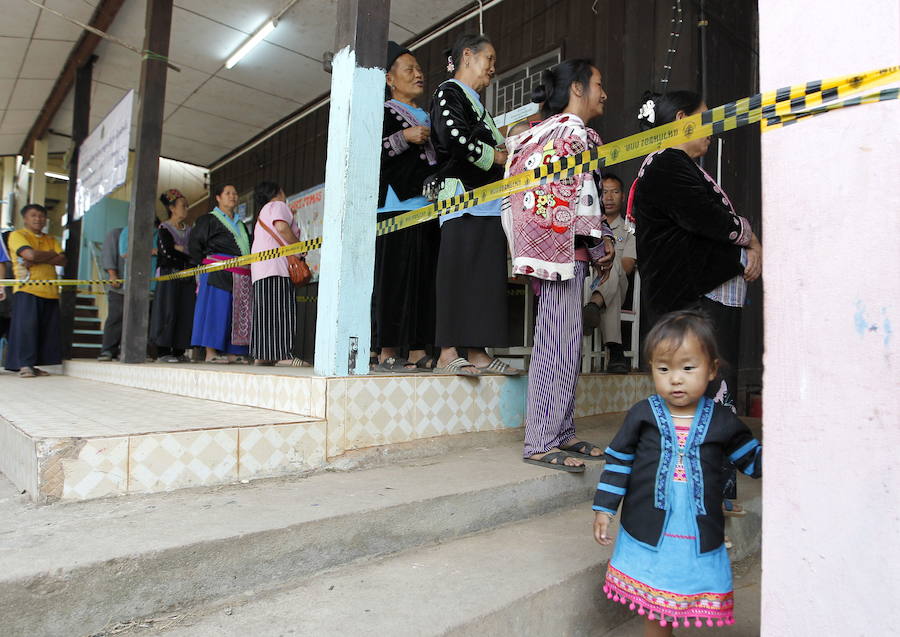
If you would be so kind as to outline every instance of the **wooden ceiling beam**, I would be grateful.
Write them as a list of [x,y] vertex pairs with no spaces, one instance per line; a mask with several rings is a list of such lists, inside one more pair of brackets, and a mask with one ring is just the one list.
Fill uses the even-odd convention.
[[[43,137],[48,131],[54,118],[74,83],[77,69],[90,59],[100,42],[101,37],[88,31],[84,31],[72,50],[64,66],[42,108],[23,143],[20,153],[27,161],[33,150],[34,141]],[[100,0],[88,25],[105,32],[110,27],[123,4],[125,0]]]

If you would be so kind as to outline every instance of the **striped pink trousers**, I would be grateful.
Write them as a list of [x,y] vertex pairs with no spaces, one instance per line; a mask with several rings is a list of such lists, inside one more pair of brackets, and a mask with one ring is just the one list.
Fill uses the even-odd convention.
[[574,413],[575,407],[575,390],[579,374],[582,345],[582,321],[583,283],[589,264],[578,260],[575,265],[575,278],[564,281],[540,281],[541,286],[536,319],[533,350],[528,376],[528,389],[525,434],[524,457],[545,452],[575,437]]

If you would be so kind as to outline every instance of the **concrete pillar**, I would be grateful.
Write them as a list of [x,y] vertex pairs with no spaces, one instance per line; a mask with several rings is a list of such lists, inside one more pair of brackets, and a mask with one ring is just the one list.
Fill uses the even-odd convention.
[[[900,469],[896,460],[900,442],[900,333],[900,251],[896,248],[900,229],[900,191],[895,187],[900,141],[900,103],[890,102],[845,109],[766,134],[762,138],[765,316],[764,429],[765,458],[762,580],[762,636],[808,635],[828,636],[896,634],[895,603],[900,584]],[[814,0],[759,0],[760,85],[767,89],[895,65],[900,47],[900,4],[878,0],[858,0],[851,14],[864,17],[864,24],[848,19],[848,6]]]
[[39,139],[34,141],[33,153],[30,166],[35,172],[31,175],[29,195],[29,203],[33,203],[44,205],[46,197],[46,178],[45,173],[47,169],[47,143],[46,139]]
[[0,215],[0,228],[6,228],[13,225],[15,216],[15,211],[13,206],[14,188],[14,182],[16,166],[16,160],[14,156],[4,156],[2,159],[2,191],[0,191],[0,198],[4,201]]
[[326,171],[325,202],[317,323],[315,369],[318,374],[328,376],[367,373],[371,336],[371,298],[373,283],[375,234],[385,74],[386,45],[390,0],[339,0],[335,55],[333,63]]

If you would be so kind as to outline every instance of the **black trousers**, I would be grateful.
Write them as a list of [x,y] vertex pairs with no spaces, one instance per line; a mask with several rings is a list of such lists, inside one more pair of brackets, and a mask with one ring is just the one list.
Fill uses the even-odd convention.
[[11,371],[17,371],[23,367],[33,367],[37,365],[56,365],[61,363],[61,337],[59,299],[47,299],[25,292],[18,292],[13,295],[13,304],[9,335],[9,347],[4,368]]
[[124,300],[124,295],[112,291],[107,295],[108,305],[108,315],[104,325],[102,347],[102,352],[110,352],[114,357],[119,354],[121,342],[123,326]]

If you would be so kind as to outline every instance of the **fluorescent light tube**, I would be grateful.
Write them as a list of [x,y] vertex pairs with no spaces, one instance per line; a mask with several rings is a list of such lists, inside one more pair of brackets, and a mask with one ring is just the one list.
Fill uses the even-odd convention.
[[44,172],[45,176],[48,177],[68,181],[70,176],[64,174],[52,172]]
[[231,69],[248,53],[270,33],[274,30],[276,25],[274,21],[270,20],[265,24],[243,44],[228,58],[225,65],[226,69]]

